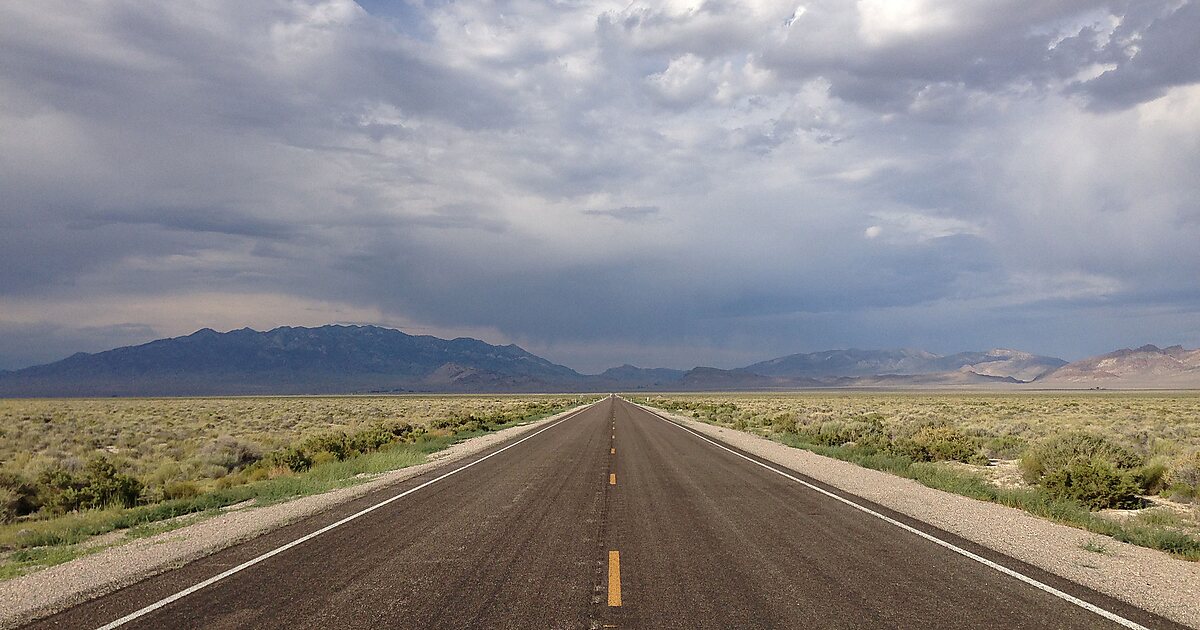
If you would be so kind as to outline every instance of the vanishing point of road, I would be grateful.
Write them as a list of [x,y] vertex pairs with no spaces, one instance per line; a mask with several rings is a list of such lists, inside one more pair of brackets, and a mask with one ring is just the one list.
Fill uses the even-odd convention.
[[1163,619],[713,441],[617,397],[610,397],[496,447],[43,619],[30,627],[47,628],[722,628],[1061,628],[1180,627]]

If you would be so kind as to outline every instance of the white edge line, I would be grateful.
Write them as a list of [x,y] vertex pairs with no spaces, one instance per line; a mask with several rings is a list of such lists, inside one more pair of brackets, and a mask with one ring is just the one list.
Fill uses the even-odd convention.
[[637,403],[632,403],[637,407],[663,421],[730,453],[870,515],[880,519],[1002,573],[1123,626],[1136,630],[1151,630],[1145,626],[1071,595],[1030,577],[897,520],[763,463],[736,451],[693,430],[667,418]]
[[187,596],[338,527],[389,504],[439,481],[488,459],[540,434],[574,417],[597,403],[592,403],[572,412],[551,424],[533,433],[487,455],[387,499],[363,509],[353,514],[231,568],[174,594],[157,601],[98,628],[95,630],[111,630],[168,605]]

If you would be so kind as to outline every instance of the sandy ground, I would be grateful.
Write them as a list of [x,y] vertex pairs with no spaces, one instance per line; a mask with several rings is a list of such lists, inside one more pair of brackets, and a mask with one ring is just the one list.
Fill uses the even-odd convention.
[[117,546],[24,576],[0,583],[0,628],[10,628],[68,607],[78,602],[110,592],[154,574],[163,572],[356,498],[367,493],[410,478],[479,452],[553,421],[576,410],[571,410],[548,418],[470,439],[433,454],[430,462],[374,476],[370,481],[350,487],[263,507],[245,507],[178,529]]
[[[1189,626],[1200,628],[1200,563],[1176,559],[1163,552],[1124,543],[1075,528],[1050,522],[1016,509],[932,489],[910,480],[792,447],[740,431],[715,426],[655,409],[689,428],[853,494],[1128,603]],[[1082,548],[1089,541],[1101,543],[1107,552],[1099,553]]]

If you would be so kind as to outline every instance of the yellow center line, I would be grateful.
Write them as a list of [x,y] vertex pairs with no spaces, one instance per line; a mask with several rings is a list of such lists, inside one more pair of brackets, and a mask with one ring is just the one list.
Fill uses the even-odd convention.
[[620,563],[619,558],[619,552],[612,549],[609,554],[608,593],[608,605],[611,607],[617,607],[621,606]]
[[616,485],[616,477],[615,473],[610,473],[610,477],[609,481],[610,485]]

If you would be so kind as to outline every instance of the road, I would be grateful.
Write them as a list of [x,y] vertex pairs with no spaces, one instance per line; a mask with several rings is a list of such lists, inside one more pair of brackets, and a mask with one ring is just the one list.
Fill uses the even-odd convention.
[[[96,628],[134,614],[121,628],[756,628],[1119,628],[1120,619],[1158,629],[1179,626],[851,496],[847,499],[879,514],[872,514],[814,489],[828,487],[773,465],[787,477],[624,400],[612,396],[561,421],[488,451],[41,620],[37,628]],[[937,542],[969,551],[1027,577],[1026,582]],[[1031,580],[1097,607],[1105,616],[1037,586]],[[878,516],[896,518],[938,542]],[[389,499],[386,504],[330,528],[334,524]]]

